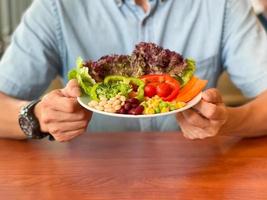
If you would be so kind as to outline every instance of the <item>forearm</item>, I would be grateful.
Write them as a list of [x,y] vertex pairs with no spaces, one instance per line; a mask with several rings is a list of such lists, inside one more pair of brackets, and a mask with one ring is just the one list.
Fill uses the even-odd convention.
[[248,103],[242,106],[233,108],[227,108],[229,112],[228,120],[225,124],[222,129],[221,134],[228,135],[232,135],[244,137],[255,137],[260,136],[267,135],[267,108],[266,104],[267,100],[267,92],[264,92],[259,96],[255,99]]
[[0,138],[4,138],[21,139],[26,139],[25,135],[24,134],[21,130],[18,123],[18,118],[19,112],[21,107],[27,103],[26,101],[22,101],[15,99],[3,94],[4,93],[0,93],[0,112],[1,110],[0,117]]

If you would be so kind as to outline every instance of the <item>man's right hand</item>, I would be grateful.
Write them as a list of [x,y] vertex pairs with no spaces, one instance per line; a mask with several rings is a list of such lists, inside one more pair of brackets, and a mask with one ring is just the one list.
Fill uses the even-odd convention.
[[36,105],[34,112],[40,123],[41,131],[44,132],[49,132],[57,141],[62,142],[68,141],[80,135],[85,132],[89,122],[92,116],[92,112],[90,112],[81,107],[76,99],[81,95],[81,92],[79,86],[76,80],[71,80],[65,88],[59,90],[55,90],[49,93],[42,98],[41,102]]

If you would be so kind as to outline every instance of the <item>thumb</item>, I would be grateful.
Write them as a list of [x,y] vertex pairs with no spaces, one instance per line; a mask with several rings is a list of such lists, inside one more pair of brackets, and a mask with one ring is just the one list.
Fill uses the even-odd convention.
[[213,88],[209,89],[203,92],[202,96],[203,100],[205,100],[207,102],[215,104],[220,103],[224,102],[223,101],[221,95],[217,89]]
[[73,79],[71,80],[67,83],[67,84],[65,88],[61,89],[62,94],[67,97],[71,97],[76,98],[80,96],[81,96],[81,91],[78,83],[77,80]]

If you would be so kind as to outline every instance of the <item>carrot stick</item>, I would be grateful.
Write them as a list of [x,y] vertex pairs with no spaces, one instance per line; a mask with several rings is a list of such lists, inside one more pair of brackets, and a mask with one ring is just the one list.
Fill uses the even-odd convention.
[[178,94],[178,95],[176,99],[177,101],[186,102],[190,101],[191,100],[202,91],[205,87],[208,81],[206,80],[204,80],[198,79],[190,90],[189,89],[186,93],[180,94],[182,93]]
[[192,89],[195,84],[198,79],[199,81],[198,77],[194,76],[190,79],[190,80],[184,87],[180,89],[179,95],[184,95],[185,94]]

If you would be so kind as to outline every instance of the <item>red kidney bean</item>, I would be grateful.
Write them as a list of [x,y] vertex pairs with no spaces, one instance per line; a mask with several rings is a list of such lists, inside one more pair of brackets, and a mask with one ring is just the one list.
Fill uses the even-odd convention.
[[138,99],[134,98],[131,98],[126,101],[127,102],[128,102],[132,104],[138,104],[139,106],[140,103]]
[[140,104],[131,104],[132,108],[137,108],[139,105]]
[[121,108],[115,113],[122,114],[127,114],[127,110],[126,109],[122,107],[123,108]]
[[124,109],[128,111],[132,109],[132,104],[128,102],[124,104]]
[[144,106],[140,105],[136,108],[135,109],[135,113],[136,115],[140,115],[143,114],[144,108]]
[[136,111],[135,113],[136,109],[134,108],[132,108],[132,109],[128,111],[128,114],[132,115],[136,115]]

